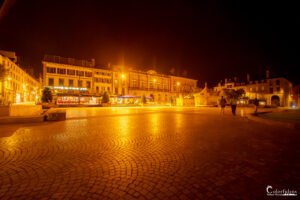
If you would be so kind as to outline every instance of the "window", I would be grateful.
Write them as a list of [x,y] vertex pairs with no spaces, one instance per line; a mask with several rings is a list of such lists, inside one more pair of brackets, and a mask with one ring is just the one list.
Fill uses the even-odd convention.
[[276,85],[280,85],[280,80],[276,80]]
[[91,82],[90,81],[86,81],[86,86],[87,88],[91,88]]
[[137,80],[132,80],[131,85],[131,87],[136,88],[138,87]]
[[76,74],[78,76],[84,76],[84,71],[78,71],[77,69]]
[[47,67],[47,73],[56,73],[56,68],[51,67]]
[[78,80],[78,87],[82,87],[82,80]]
[[75,70],[68,69],[67,72],[68,75],[75,75]]
[[60,74],[66,74],[66,69],[57,68],[57,73]]
[[110,87],[107,87],[107,91],[110,92]]
[[270,88],[270,93],[273,94],[273,88]]
[[85,72],[85,77],[92,77],[92,72]]
[[97,85],[96,89],[96,93],[99,93],[99,87]]
[[64,79],[59,79],[59,86],[64,86]]
[[69,79],[69,87],[73,87],[74,83],[75,82],[71,79]]
[[150,82],[149,84],[149,88],[152,89],[153,89],[153,82]]
[[115,88],[115,94],[118,94],[118,88]]
[[280,92],[280,87],[275,88],[277,89],[277,92]]
[[52,78],[48,78],[48,85],[50,86],[54,86],[54,79]]

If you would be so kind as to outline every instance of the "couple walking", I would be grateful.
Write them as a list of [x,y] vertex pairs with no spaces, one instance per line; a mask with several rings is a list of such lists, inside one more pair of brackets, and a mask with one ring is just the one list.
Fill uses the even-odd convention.
[[[231,97],[230,102],[232,113],[235,117],[236,114],[237,100],[236,98],[232,98]],[[221,112],[221,114],[224,114],[224,110],[227,102],[225,98],[222,96],[220,100]]]

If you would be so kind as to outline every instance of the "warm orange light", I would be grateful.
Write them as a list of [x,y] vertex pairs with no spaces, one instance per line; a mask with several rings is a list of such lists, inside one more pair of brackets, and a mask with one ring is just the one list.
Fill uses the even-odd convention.
[[12,80],[11,79],[11,77],[8,77],[8,81]]
[[180,82],[177,82],[176,85],[179,86],[180,86]]
[[153,81],[156,82],[157,81],[154,77]]
[[125,74],[121,74],[121,78],[124,79],[125,78]]

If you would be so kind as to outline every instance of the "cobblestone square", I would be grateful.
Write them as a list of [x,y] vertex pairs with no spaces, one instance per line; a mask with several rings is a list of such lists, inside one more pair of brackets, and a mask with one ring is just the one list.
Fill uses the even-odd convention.
[[266,188],[269,184],[272,188],[296,190],[300,193],[300,161],[299,134],[298,130],[271,126],[252,121],[240,116],[232,116],[227,109],[224,115],[220,115],[220,110],[216,108],[123,108],[67,108],[67,121],[19,125],[0,125],[0,199],[137,199],[266,199]]

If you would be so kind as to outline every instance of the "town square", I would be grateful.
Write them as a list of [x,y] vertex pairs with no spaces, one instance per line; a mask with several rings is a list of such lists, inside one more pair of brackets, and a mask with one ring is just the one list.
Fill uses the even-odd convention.
[[300,134],[300,128],[299,29],[300,16],[296,4],[284,2],[237,2],[213,0],[190,1],[180,0],[151,2],[131,0],[117,1],[76,0],[70,1],[48,0],[39,1],[29,0],[0,0],[0,200],[93,200],[138,199],[142,200],[263,199],[298,199],[300,190]]

